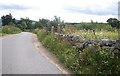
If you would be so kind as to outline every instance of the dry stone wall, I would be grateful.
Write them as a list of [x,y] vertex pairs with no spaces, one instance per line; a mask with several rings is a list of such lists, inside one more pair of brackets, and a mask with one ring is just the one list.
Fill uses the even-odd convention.
[[117,49],[117,53],[120,53],[120,40],[112,40],[104,39],[100,40],[92,39],[86,39],[79,35],[63,34],[55,33],[58,37],[58,38],[63,39],[67,39],[72,45],[77,47],[77,48],[81,49],[81,50],[86,48],[87,47],[91,47],[97,45],[99,45],[101,47],[109,48],[116,52]]

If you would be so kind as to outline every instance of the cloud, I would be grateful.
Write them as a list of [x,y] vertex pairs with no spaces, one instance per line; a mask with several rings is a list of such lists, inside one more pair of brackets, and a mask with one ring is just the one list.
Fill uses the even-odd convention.
[[23,10],[30,9],[30,7],[21,5],[13,4],[0,4],[0,9],[3,10]]
[[117,2],[120,0],[103,0],[105,1],[99,0],[11,0],[0,0],[0,16],[5,15],[10,13],[12,14],[14,18],[18,19],[22,17],[29,17],[30,19],[39,20],[39,18],[42,18],[51,19],[56,15],[61,17],[61,19],[65,20],[67,22],[73,22],[88,21],[92,20],[94,21],[103,22],[107,20],[108,18],[112,18],[113,17],[117,18]]
[[82,7],[71,6],[67,6],[63,9],[66,10],[69,12],[74,13],[81,13],[91,15],[96,15],[103,16],[110,15],[117,16],[118,15],[118,11],[117,7],[118,9],[117,3],[113,3],[108,5],[102,5],[104,6],[100,5],[89,5]]

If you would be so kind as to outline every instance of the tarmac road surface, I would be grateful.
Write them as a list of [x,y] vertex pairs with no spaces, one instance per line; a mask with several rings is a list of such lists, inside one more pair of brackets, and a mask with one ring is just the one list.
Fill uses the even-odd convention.
[[8,37],[1,40],[0,39],[0,44],[2,41],[2,69],[1,68],[0,71],[2,70],[2,75],[3,74],[62,74],[62,73],[59,69],[43,56],[41,54],[40,55],[32,42],[32,33],[27,32],[23,32],[19,34],[17,34],[13,36]]

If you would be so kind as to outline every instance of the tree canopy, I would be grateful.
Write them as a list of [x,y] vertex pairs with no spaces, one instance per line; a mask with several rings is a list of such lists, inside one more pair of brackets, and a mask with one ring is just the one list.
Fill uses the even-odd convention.
[[12,23],[16,24],[15,18],[13,18],[11,14],[7,15],[1,17],[2,21],[2,26],[8,25],[8,24],[12,22]]
[[115,18],[110,18],[107,20],[108,24],[109,24],[113,27],[115,27],[119,28],[119,20]]

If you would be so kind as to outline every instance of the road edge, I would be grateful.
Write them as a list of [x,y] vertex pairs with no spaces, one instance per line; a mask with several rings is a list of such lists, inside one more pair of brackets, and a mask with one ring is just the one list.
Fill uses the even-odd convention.
[[[33,34],[32,37],[32,41],[35,47],[41,55],[45,57],[47,59],[54,65],[64,74],[73,74],[70,70],[63,65],[58,59],[57,57],[56,59],[56,56],[45,48],[38,39],[36,34]],[[41,50],[42,47],[42,52]]]

